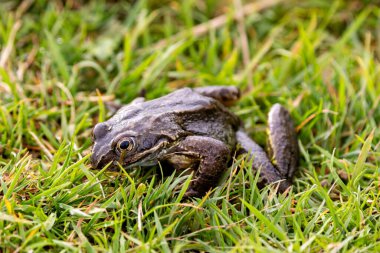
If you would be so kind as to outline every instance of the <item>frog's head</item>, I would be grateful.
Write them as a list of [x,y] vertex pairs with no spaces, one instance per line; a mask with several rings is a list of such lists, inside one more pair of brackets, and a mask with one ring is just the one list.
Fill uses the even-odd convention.
[[111,169],[117,167],[118,163],[124,167],[143,166],[151,166],[157,163],[161,155],[165,154],[166,150],[177,142],[179,132],[175,125],[168,122],[159,117],[152,118],[137,116],[133,117],[130,115],[123,114],[121,118],[121,113],[117,113],[114,117],[105,122],[96,124],[93,130],[93,141],[94,143],[92,151],[91,162],[94,168],[100,169],[111,162]]

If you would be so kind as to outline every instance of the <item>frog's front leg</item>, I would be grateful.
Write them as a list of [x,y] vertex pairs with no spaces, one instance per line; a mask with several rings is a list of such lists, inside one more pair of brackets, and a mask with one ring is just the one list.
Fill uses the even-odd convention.
[[201,197],[209,190],[216,185],[223,171],[227,168],[227,164],[231,156],[231,152],[227,145],[220,141],[209,137],[199,136],[188,136],[171,150],[167,155],[166,161],[170,163],[175,167],[181,165],[181,167],[194,167],[196,171],[193,179],[185,195],[187,197]]
[[210,86],[206,87],[202,87],[194,88],[194,91],[204,96],[211,97],[220,102],[224,105],[226,106],[230,106],[240,98],[240,92],[238,88],[234,86]]

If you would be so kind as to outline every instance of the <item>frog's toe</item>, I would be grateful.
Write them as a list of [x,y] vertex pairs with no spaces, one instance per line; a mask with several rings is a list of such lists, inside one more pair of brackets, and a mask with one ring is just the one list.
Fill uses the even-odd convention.
[[283,193],[289,190],[292,185],[290,181],[288,180],[284,180],[279,182],[278,192]]
[[201,194],[197,191],[191,188],[188,188],[184,195],[184,197],[185,199],[190,198],[200,197],[203,194]]
[[299,150],[298,143],[293,121],[291,117],[289,112],[284,107],[279,104],[275,104],[271,109],[268,115],[269,133],[269,147],[270,151],[271,159],[273,163],[281,174],[286,178],[291,179],[297,167],[299,156]]

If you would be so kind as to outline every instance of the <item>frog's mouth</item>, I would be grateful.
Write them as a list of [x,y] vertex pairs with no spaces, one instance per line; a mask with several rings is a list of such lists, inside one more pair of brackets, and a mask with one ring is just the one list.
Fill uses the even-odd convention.
[[122,153],[118,162],[125,168],[132,168],[137,166],[141,166],[145,167],[148,166],[152,166],[158,164],[159,157],[163,156],[167,151],[167,147],[169,143],[166,139],[161,139],[151,148],[146,150],[140,151],[136,153],[131,156],[128,156],[128,154],[124,154]]

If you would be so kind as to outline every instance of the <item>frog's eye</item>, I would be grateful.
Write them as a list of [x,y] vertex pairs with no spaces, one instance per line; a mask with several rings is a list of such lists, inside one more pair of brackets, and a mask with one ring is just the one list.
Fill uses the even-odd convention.
[[120,140],[117,145],[117,149],[121,152],[125,151],[129,151],[133,149],[134,145],[134,143],[133,139],[129,138],[124,138]]

